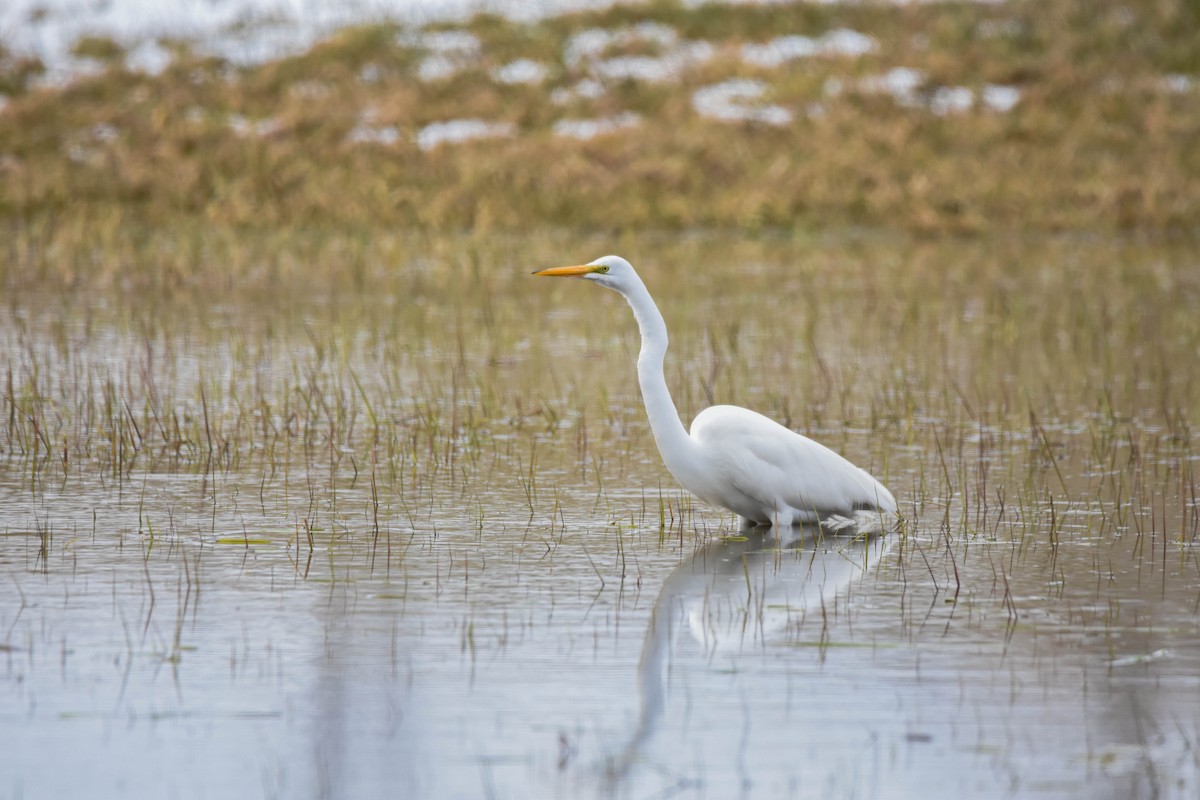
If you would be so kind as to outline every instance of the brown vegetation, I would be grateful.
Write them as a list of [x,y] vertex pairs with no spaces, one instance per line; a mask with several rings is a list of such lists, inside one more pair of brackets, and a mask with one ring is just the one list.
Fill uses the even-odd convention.
[[[18,229],[46,219],[107,229],[131,225],[458,229],[803,228],[866,226],[920,231],[1095,230],[1193,230],[1200,213],[1195,131],[1200,130],[1200,28],[1193,5],[1165,4],[1098,8],[1082,2],[870,6],[683,7],[664,2],[518,24],[485,15],[466,25],[483,43],[478,59],[445,80],[423,81],[416,76],[421,50],[398,41],[398,26],[380,25],[343,31],[299,56],[245,68],[177,46],[173,64],[157,77],[131,72],[110,40],[82,40],[75,50],[108,66],[63,88],[37,88],[37,64],[0,57],[0,90],[9,96],[0,116],[0,216]],[[667,82],[609,80],[603,96],[554,104],[549,95],[586,77],[586,65],[565,63],[562,47],[572,34],[591,27],[616,29],[647,20],[672,26],[683,40],[709,42],[715,54]],[[853,87],[901,65],[924,73],[917,97],[926,102],[944,87],[1015,86],[1021,100],[1007,113],[976,107],[943,115]],[[741,60],[739,46],[787,34],[820,35],[841,26],[873,36],[879,48],[859,58],[804,58],[769,71]],[[796,111],[792,124],[727,123],[699,116],[689,102],[694,89],[734,77],[758,78],[770,86],[765,100]],[[513,124],[516,135],[420,149],[415,136],[424,125],[460,117]],[[556,136],[551,128],[558,119],[601,117],[623,112],[639,113],[643,124],[585,141]],[[502,84],[489,73],[516,58],[530,58],[549,67],[542,85]],[[356,141],[353,132],[361,126],[393,131],[384,142]],[[638,55],[635,42],[606,55]]]

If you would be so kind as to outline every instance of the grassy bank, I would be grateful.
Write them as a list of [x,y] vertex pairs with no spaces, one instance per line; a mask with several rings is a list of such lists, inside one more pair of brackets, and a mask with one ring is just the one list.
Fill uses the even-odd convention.
[[[1000,4],[727,6],[686,7],[667,1],[520,23],[482,16],[454,28],[463,47],[387,24],[345,30],[296,57],[246,67],[203,53],[185,43],[168,43],[173,61],[157,76],[131,70],[120,44],[91,38],[76,45],[97,71],[58,89],[42,85],[40,63],[8,54],[0,58],[0,213],[10,227],[82,225],[101,233],[130,224],[218,227],[459,229],[769,227],[869,226],[921,231],[1092,230],[1194,230],[1200,211],[1195,131],[1200,130],[1200,15],[1193,4],[1094,5],[1089,2],[1014,2]],[[863,35],[872,45],[856,55],[829,51],[770,64],[742,49],[793,34],[819,43],[841,28]],[[695,92],[733,79],[757,81],[758,90],[733,102],[747,120],[721,119],[698,112]],[[437,144],[428,126],[452,120],[477,120],[491,127],[487,138]],[[562,122],[619,121],[614,129],[587,139],[563,133]],[[522,58],[536,63],[542,80],[523,84],[500,70]],[[580,55],[580,31],[605,30],[599,47]],[[666,76],[639,76],[637,68],[667,66]]]

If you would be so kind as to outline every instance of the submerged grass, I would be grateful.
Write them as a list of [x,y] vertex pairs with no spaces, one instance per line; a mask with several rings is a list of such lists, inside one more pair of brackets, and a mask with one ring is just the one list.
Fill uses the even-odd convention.
[[[665,476],[645,425],[632,367],[637,337],[624,305],[581,284],[547,285],[528,277],[529,266],[584,259],[601,251],[599,242],[534,238],[444,241],[381,237],[214,240],[187,275],[156,285],[153,268],[125,257],[170,250],[161,230],[154,246],[120,242],[97,251],[86,277],[44,270],[13,286],[0,329],[0,449],[5,477],[37,493],[69,487],[124,486],[134,492],[147,475],[185,473],[219,506],[219,487],[233,477],[250,496],[282,491],[296,511],[289,545],[301,559],[351,496],[377,555],[381,525],[417,531],[455,519],[470,531],[523,518],[541,521],[555,537],[584,518],[682,536],[684,530],[719,533],[729,519],[694,509]],[[910,518],[952,550],[957,543],[1010,541],[1019,554],[1081,536],[1146,535],[1187,548],[1199,532],[1195,461],[1196,376],[1189,366],[1200,344],[1194,308],[1200,297],[1193,250],[1112,239],[933,243],[896,237],[747,239],[713,236],[624,238],[621,249],[642,267],[673,332],[667,376],[685,420],[714,401],[747,405],[818,438],[886,480]],[[255,531],[214,526],[207,535],[224,544],[262,539]],[[246,263],[270,252],[276,263],[257,273],[229,267],[231,253]]]

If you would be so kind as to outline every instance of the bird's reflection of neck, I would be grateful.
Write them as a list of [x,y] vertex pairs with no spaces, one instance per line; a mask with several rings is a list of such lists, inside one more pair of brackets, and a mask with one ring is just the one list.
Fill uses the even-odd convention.
[[[743,528],[738,535],[702,547],[668,576],[655,602],[644,641],[638,671],[638,685],[641,704],[637,728],[627,747],[612,766],[611,776],[615,784],[624,778],[655,731],[664,711],[671,668],[671,660],[680,628],[684,626],[688,600],[706,600],[710,609],[723,593],[730,601],[734,600],[733,586],[743,587],[749,602],[756,591],[765,593],[774,583],[794,579],[798,590],[804,597],[815,597],[842,588],[861,572],[860,561],[845,554],[847,546],[865,547],[876,534],[841,533],[832,536],[814,525],[777,529]],[[752,559],[774,558],[766,570],[752,570],[747,562]],[[719,585],[718,579],[745,576],[745,583],[728,582],[726,586]],[[826,566],[823,574],[814,574],[814,567],[839,564],[836,575]],[[717,644],[705,641],[706,651]]]

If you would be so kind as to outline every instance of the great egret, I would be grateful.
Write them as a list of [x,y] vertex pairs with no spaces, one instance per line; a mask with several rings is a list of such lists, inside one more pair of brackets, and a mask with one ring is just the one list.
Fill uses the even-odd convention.
[[749,523],[782,526],[837,518],[849,521],[857,511],[896,513],[895,498],[879,481],[832,450],[751,410],[722,404],[704,409],[693,419],[690,436],[682,424],[666,384],[662,363],[669,343],[665,323],[647,288],[630,263],[622,258],[609,255],[585,265],[545,269],[533,273],[538,276],[583,278],[622,294],[632,308],[643,340],[637,364],[639,383],[653,435],[667,469],[684,488],[709,503],[729,509]]

